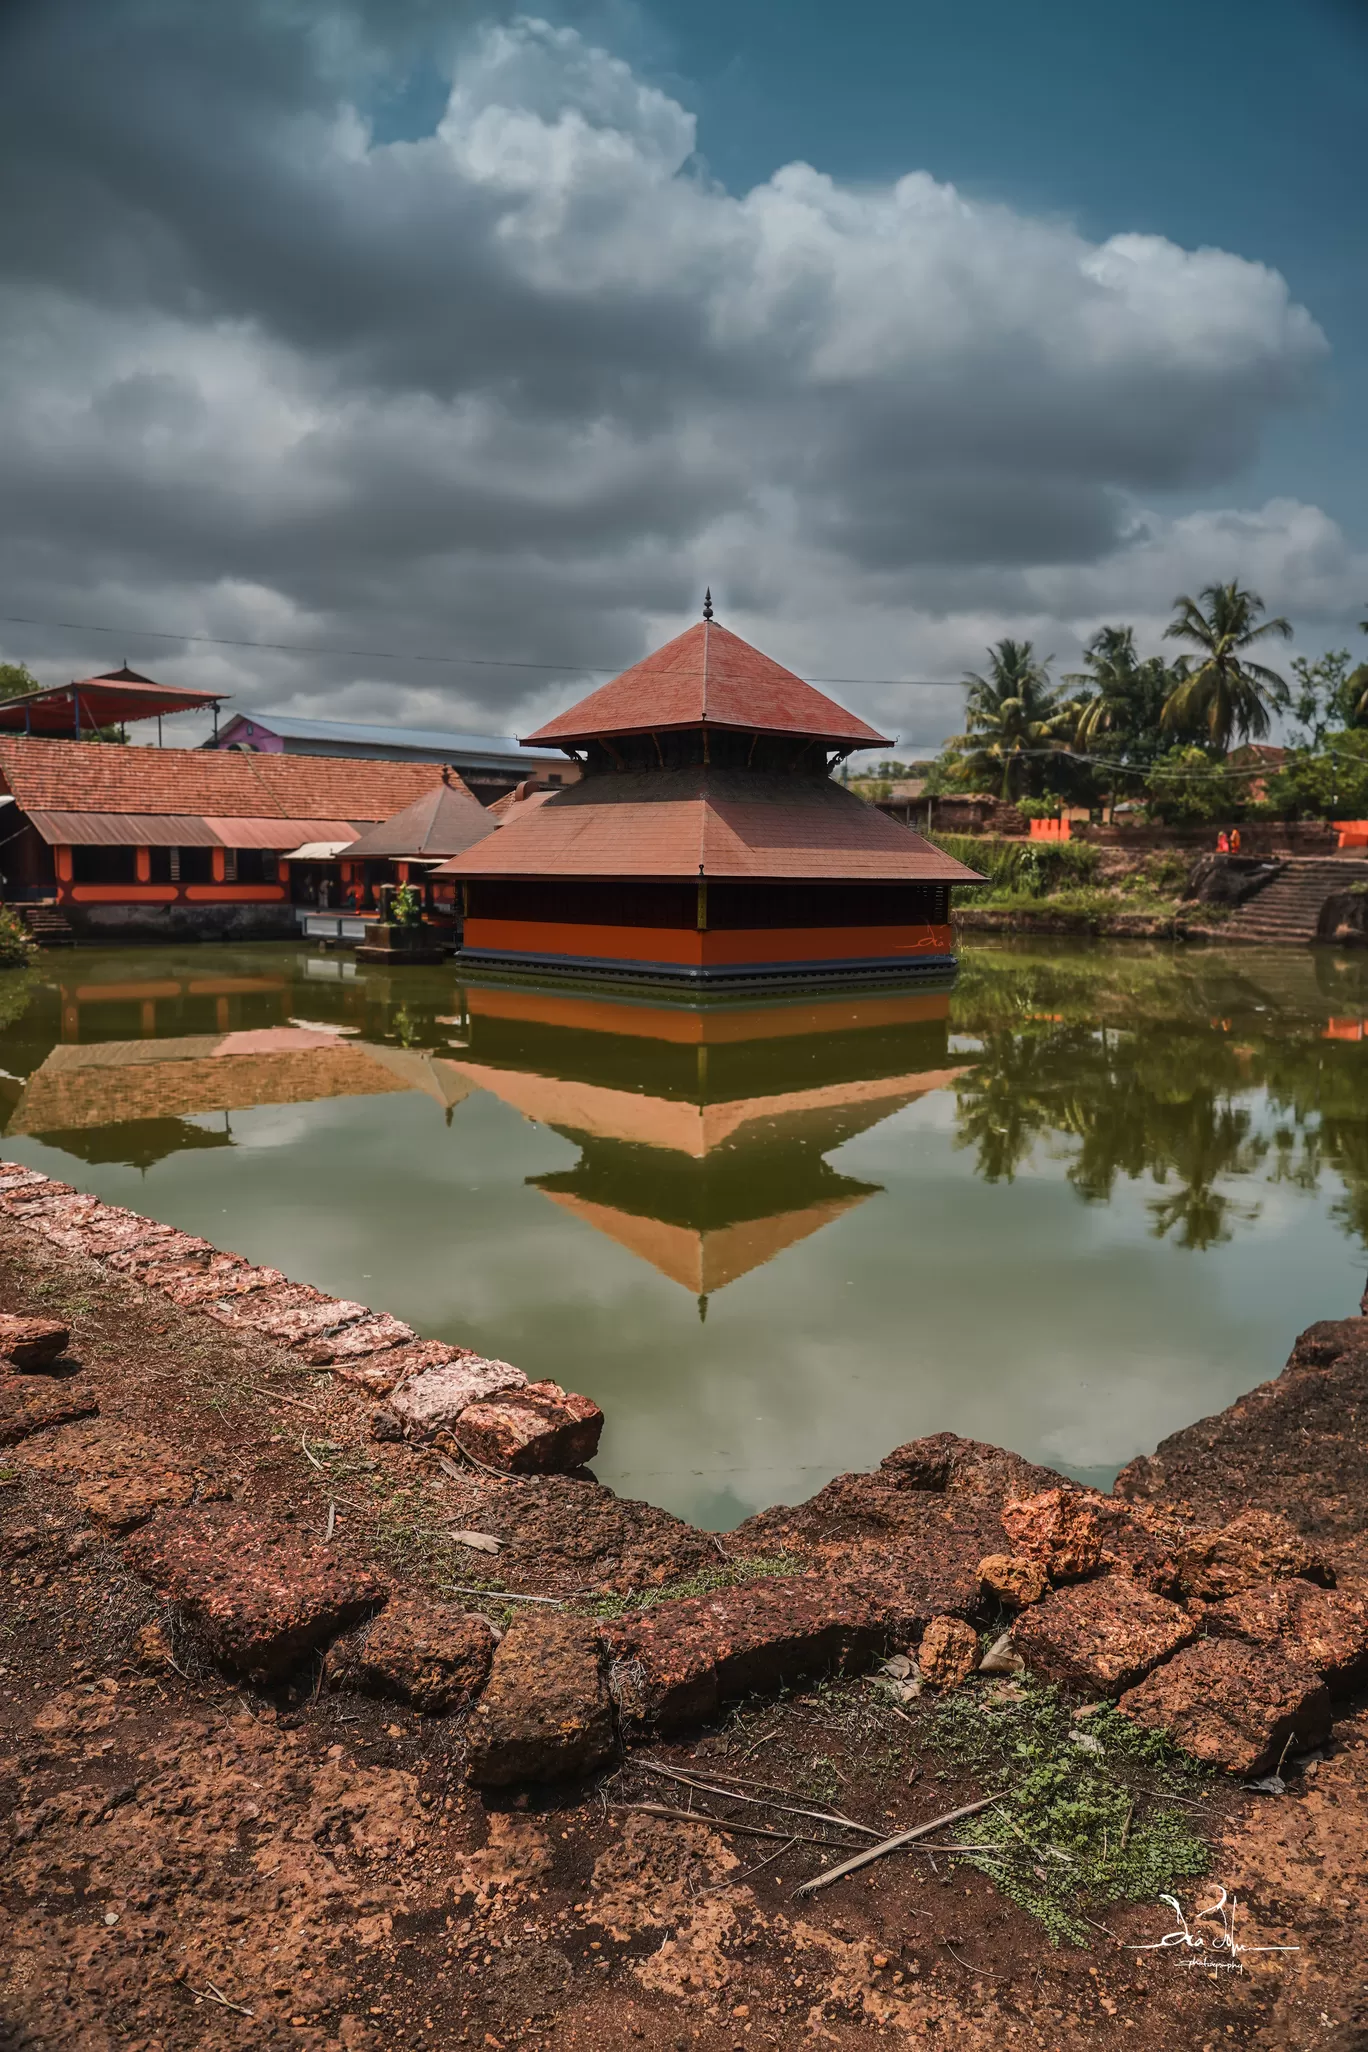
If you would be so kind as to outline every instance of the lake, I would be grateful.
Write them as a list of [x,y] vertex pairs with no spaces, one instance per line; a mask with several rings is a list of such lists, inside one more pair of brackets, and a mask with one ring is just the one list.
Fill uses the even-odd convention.
[[1368,962],[1324,950],[1276,952],[1020,941],[968,947],[955,988],[694,1011],[551,989],[463,986],[453,968],[389,970],[290,945],[54,953],[0,981],[0,1099],[6,1155],[320,1286],[594,1396],[606,1412],[600,1479],[719,1529],[936,1429],[992,1440],[1104,1487],[1127,1459],[1277,1372],[1302,1326],[1358,1308],[1368,1227]]

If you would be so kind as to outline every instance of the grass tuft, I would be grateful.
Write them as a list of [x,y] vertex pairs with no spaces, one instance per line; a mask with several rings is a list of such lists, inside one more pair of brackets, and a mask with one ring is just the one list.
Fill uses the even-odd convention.
[[985,1794],[998,1793],[1001,1800],[974,1820],[975,1837],[993,1849],[960,1857],[987,1875],[1002,1894],[1040,1922],[1053,1942],[1087,1943],[1087,1913],[1114,1903],[1154,1899],[1207,1871],[1210,1849],[1195,1827],[1193,1811],[1165,1798],[1199,1799],[1215,1778],[1183,1755],[1163,1733],[1139,1729],[1109,1707],[1076,1721],[1053,1687],[1027,1680],[1008,1690],[960,1689],[930,1704],[919,1722],[926,1749],[973,1768]]
[[781,1553],[773,1556],[758,1556],[724,1562],[654,1588],[633,1591],[625,1595],[610,1595],[576,1606],[587,1616],[610,1619],[668,1602],[703,1596],[757,1579],[802,1573],[808,1564],[795,1556]]

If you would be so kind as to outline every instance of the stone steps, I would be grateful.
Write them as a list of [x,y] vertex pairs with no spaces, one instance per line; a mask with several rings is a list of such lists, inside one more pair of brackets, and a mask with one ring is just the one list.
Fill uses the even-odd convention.
[[1355,883],[1368,883],[1368,862],[1344,857],[1290,858],[1279,873],[1236,913],[1221,931],[1223,940],[1308,945],[1316,939],[1322,908],[1329,897]]
[[75,946],[75,936],[65,913],[55,907],[47,906],[18,907],[19,916],[38,946]]

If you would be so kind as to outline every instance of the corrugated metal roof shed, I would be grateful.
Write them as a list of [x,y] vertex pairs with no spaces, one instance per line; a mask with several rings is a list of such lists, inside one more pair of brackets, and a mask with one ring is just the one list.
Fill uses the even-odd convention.
[[[220,749],[230,742],[239,721],[248,723],[283,740],[302,740],[408,752],[420,750],[453,762],[478,762],[501,768],[517,765],[522,773],[539,758],[522,747],[516,737],[311,719],[269,712],[235,712],[218,739]],[[547,751],[541,759],[561,765],[564,759],[558,751]]]

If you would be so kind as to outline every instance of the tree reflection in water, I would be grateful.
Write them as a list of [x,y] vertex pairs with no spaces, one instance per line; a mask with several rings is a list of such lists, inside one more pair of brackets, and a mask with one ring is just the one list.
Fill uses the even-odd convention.
[[1368,1049],[1360,1037],[1368,1010],[1368,962],[1323,950],[1272,952],[1061,947],[1053,942],[1046,954],[1024,944],[967,953],[953,1004],[954,1027],[975,1066],[957,1083],[957,1145],[974,1150],[977,1172],[990,1182],[1012,1181],[1038,1145],[1068,1157],[1067,1179],[1085,1202],[1107,1202],[1118,1180],[1151,1179],[1163,1192],[1148,1203],[1154,1235],[1198,1251],[1220,1244],[1260,1214],[1251,1178],[1313,1192],[1328,1172],[1344,1185],[1331,1213],[1346,1233],[1368,1245]]

